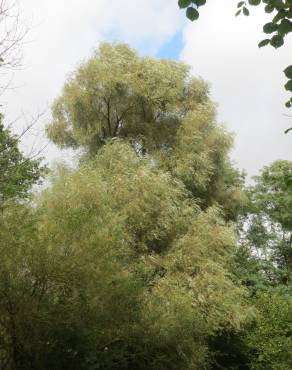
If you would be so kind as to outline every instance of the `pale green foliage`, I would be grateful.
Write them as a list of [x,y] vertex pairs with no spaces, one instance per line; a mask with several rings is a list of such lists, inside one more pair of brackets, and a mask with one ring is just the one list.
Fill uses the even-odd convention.
[[207,85],[202,81],[191,76],[189,69],[185,64],[167,60],[160,60],[137,56],[136,52],[123,44],[112,45],[104,43],[90,60],[79,67],[65,85],[61,97],[56,100],[52,109],[53,121],[47,128],[48,136],[61,147],[65,146],[82,147],[90,157],[105,144],[107,139],[114,137],[124,139],[130,143],[138,155],[151,155],[156,166],[170,172],[172,176],[183,182],[196,198],[200,198],[202,207],[206,207],[218,203],[224,207],[228,218],[235,218],[244,201],[241,190],[243,183],[241,175],[229,164],[228,153],[232,145],[232,136],[216,123],[216,110],[214,104],[209,100]]
[[[243,177],[233,168],[227,156],[233,140],[223,127],[217,125],[214,105],[209,101],[206,83],[190,76],[189,67],[177,62],[140,57],[126,45],[102,44],[93,57],[78,68],[65,85],[61,96],[53,105],[53,122],[46,128],[49,136],[57,145],[83,148],[78,168],[59,167],[47,189],[42,192],[32,208],[8,205],[1,217],[1,251],[5,262],[4,277],[0,281],[0,306],[1,328],[6,338],[0,345],[0,356],[9,358],[9,370],[24,369],[102,369],[180,370],[211,369],[213,357],[209,342],[225,332],[239,333],[242,327],[254,315],[246,301],[246,291],[237,282],[229,267],[235,251],[234,227],[225,221],[236,218],[244,199],[241,192]],[[30,344],[24,339],[32,332]],[[25,308],[21,311],[21,301],[25,301]]]
[[[117,142],[106,145],[96,158],[76,172],[70,173],[54,186],[53,192],[48,194],[47,203],[54,213],[51,218],[57,230],[48,231],[62,240],[61,245],[68,243],[66,237],[70,236],[70,246],[79,245],[86,249],[93,237],[95,248],[109,248],[98,236],[100,232],[105,240],[117,236],[114,249],[123,253],[127,273],[135,273],[138,279],[142,279],[148,288],[144,293],[145,301],[141,303],[141,326],[145,327],[151,338],[157,338],[150,346],[165,348],[172,346],[176,360],[182,361],[182,368],[199,368],[206,359],[197,357],[197,352],[205,353],[204,337],[215,333],[225,327],[239,328],[246,318],[248,312],[245,307],[243,290],[235,286],[228,275],[226,264],[234,246],[233,233],[220,219],[220,215],[213,209],[201,214],[195,203],[188,197],[182,183],[171,178],[168,174],[156,169],[150,161],[145,159],[138,159],[134,151],[127,145]],[[172,365],[171,357],[164,359],[168,368],[177,368],[177,362]],[[180,331],[185,343],[175,340]],[[180,306],[185,311],[185,320],[181,320]],[[184,351],[192,353],[188,358],[184,360]],[[52,206],[50,202],[51,196],[58,199]],[[55,214],[56,210],[60,211],[62,218]],[[120,232],[116,233],[115,228],[118,223]],[[106,224],[106,231],[102,232]]]
[[182,123],[177,132],[172,150],[159,152],[159,159],[161,167],[171,172],[173,176],[181,180],[187,188],[200,203],[200,205],[204,207],[218,203],[225,209],[225,215],[229,218],[235,218],[240,208],[244,206],[246,202],[246,198],[242,190],[244,181],[243,176],[236,171],[229,161],[228,154],[233,142],[232,136],[216,123],[216,109],[211,103],[199,105],[194,109],[183,119]]
[[[214,334],[224,328],[228,328],[239,329],[241,324],[245,320],[247,312],[244,308],[244,292],[241,288],[237,288],[230,279],[228,271],[228,263],[234,247],[234,235],[233,230],[225,225],[217,209],[211,208],[205,212],[201,212],[191,223],[188,232],[176,241],[170,252],[164,257],[162,266],[168,271],[167,276],[158,283],[158,291],[164,292],[168,290],[168,286],[172,286],[171,292],[173,302],[177,300],[176,294],[186,296],[190,300],[192,309],[196,312],[196,316],[201,317],[202,322],[206,321],[206,328],[210,334]],[[169,296],[166,301],[171,302],[171,297]],[[163,301],[164,294],[163,292],[161,298]]]
[[89,151],[95,152],[104,143],[106,138],[121,137],[142,144],[144,151],[171,145],[173,138],[183,116],[198,104],[207,100],[208,90],[205,83],[190,76],[188,65],[168,60],[159,60],[138,56],[136,52],[123,44],[112,45],[104,43],[99,48],[91,59],[80,66],[72,75],[64,86],[62,96],[55,101],[52,109],[53,121],[47,128],[48,136],[59,146],[85,147]]
[[[232,255],[234,246],[233,230],[223,222],[219,211],[215,207],[202,212],[186,190],[182,182],[156,167],[151,159],[139,158],[130,145],[117,141],[108,143],[93,160],[86,162],[76,170],[61,168],[51,187],[40,196],[35,211],[8,209],[3,213],[1,233],[1,254],[6,262],[2,272],[7,278],[1,278],[1,317],[12,317],[17,324],[15,335],[17,343],[13,344],[14,333],[9,324],[3,324],[8,340],[5,349],[7,353],[16,352],[11,358],[26,369],[39,368],[64,369],[92,369],[98,367],[104,369],[200,369],[209,365],[211,355],[208,351],[207,339],[228,328],[237,331],[250,315],[245,300],[245,291],[234,283],[228,269],[228,262]],[[29,331],[31,340],[29,345],[26,340]],[[10,314],[9,305],[16,306]],[[13,212],[20,217],[11,218]]]
[[[215,169],[214,158],[215,151],[218,154],[214,145],[219,140],[222,133],[219,128],[215,127],[215,113],[214,108],[210,105],[200,105],[197,109],[189,113],[184,120],[177,133],[175,146],[169,157],[169,153],[165,156],[163,163],[167,163],[171,170],[174,176],[180,178],[191,191],[194,186],[197,192],[201,192],[205,191],[212,175]],[[220,148],[221,153],[225,148]],[[167,162],[168,157],[171,160]]]
[[[131,323],[136,320],[139,292],[139,282],[123,269],[123,255],[127,253],[126,247],[121,250],[114,248],[125,242],[120,237],[119,224],[115,225],[115,232],[110,225],[93,225],[90,221],[85,222],[84,203],[71,199],[71,209],[63,208],[62,221],[50,217],[57,216],[58,212],[53,214],[43,208],[40,216],[19,206],[6,209],[1,220],[1,250],[2,262],[0,285],[0,306],[1,324],[5,330],[7,341],[0,347],[8,360],[8,369],[89,369],[97,355],[101,362],[113,361],[120,356],[118,350],[111,358],[102,360],[104,349],[111,341],[115,341],[121,335],[127,338],[129,344],[135,331]],[[94,213],[87,210],[94,220],[98,220],[98,212]],[[76,221],[79,217],[81,229],[76,233]],[[5,357],[0,366],[5,369]],[[112,368],[110,362],[105,368]],[[90,229],[95,232],[89,233]]]
[[[96,158],[82,166],[78,172],[68,173],[63,180],[56,184],[50,201],[54,201],[54,194],[58,197],[51,207],[53,213],[52,221],[61,218],[55,213],[59,210],[63,214],[65,208],[69,207],[69,213],[73,212],[72,221],[76,220],[77,229],[72,230],[79,234],[83,224],[82,211],[84,212],[85,221],[88,228],[88,222],[92,223],[92,227],[96,228],[97,222],[89,212],[92,208],[100,211],[98,224],[116,227],[121,227],[126,222],[128,232],[125,242],[133,245],[133,249],[153,251],[166,248],[173,237],[177,235],[188,227],[185,223],[185,217],[189,214],[194,212],[188,205],[185,188],[181,184],[175,181],[167,174],[153,168],[150,161],[144,160],[139,160],[131,147],[121,143],[110,143],[101,150]],[[72,209],[72,200],[73,194],[76,198],[76,202],[80,202],[82,208]],[[60,202],[59,196],[57,189],[64,192],[64,200]],[[61,227],[60,231],[63,235],[65,230]],[[93,231],[88,229],[89,235],[92,235]],[[110,234],[115,233],[111,230]]]

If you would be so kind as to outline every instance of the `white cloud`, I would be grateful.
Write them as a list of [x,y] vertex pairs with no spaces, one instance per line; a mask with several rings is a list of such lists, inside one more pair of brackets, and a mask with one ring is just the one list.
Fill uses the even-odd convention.
[[100,27],[101,32],[105,35],[122,41],[127,42],[136,47],[143,50],[143,52],[154,53],[161,45],[169,40],[174,34],[182,29],[184,20],[183,13],[179,12],[176,0],[139,0],[134,2],[129,0],[104,0],[104,11],[102,15],[103,23]]
[[291,45],[288,40],[287,45],[277,50],[270,47],[258,49],[257,45],[259,41],[265,37],[261,30],[264,23],[269,17],[258,7],[251,8],[251,17],[234,17],[236,1],[224,0],[209,0],[207,5],[201,9],[199,21],[188,25],[184,31],[184,39],[185,43],[181,58],[192,65],[194,73],[210,81],[213,99],[218,103],[219,119],[225,123],[236,135],[235,147],[233,155],[239,166],[245,168],[250,175],[255,175],[261,167],[277,159],[292,159],[291,145],[292,141],[291,135],[284,135],[284,131],[292,122],[282,114],[290,112],[283,106],[288,97],[284,90],[285,77],[282,71],[287,65],[291,64]]

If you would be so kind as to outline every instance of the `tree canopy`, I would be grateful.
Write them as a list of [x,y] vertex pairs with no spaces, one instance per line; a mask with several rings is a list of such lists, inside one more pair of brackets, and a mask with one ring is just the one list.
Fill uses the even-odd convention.
[[209,97],[206,83],[191,76],[188,66],[180,63],[141,57],[125,44],[102,44],[93,57],[79,67],[66,82],[62,94],[52,107],[53,118],[47,129],[48,135],[58,146],[80,148],[80,160],[76,166],[58,165],[47,180],[47,186],[29,202],[24,200],[30,187],[39,179],[41,169],[38,163],[24,158],[17,148],[17,139],[2,127],[2,141],[8,168],[6,184],[13,183],[19,165],[28,163],[27,171],[13,191],[5,191],[14,202],[7,202],[0,213],[0,368],[4,370],[113,370],[176,370],[259,369],[285,370],[291,368],[291,315],[292,301],[290,277],[291,222],[289,178],[292,164],[287,161],[279,161],[264,169],[252,189],[244,189],[244,177],[228,159],[233,137],[217,121],[215,107]]
[[[82,165],[77,170],[60,168],[51,188],[47,189],[39,199],[37,207],[32,210],[21,205],[6,209],[1,219],[1,253],[4,263],[1,270],[0,289],[1,295],[0,316],[6,319],[1,322],[5,340],[2,345],[3,363],[15,368],[89,369],[97,367],[105,369],[127,369],[131,368],[150,369],[199,369],[212,363],[212,354],[208,348],[208,339],[224,329],[239,331],[250,315],[245,290],[234,282],[230,274],[228,264],[235,247],[233,229],[225,223],[217,206],[202,212],[182,183],[166,172],[154,167],[148,158],[139,158],[131,146],[121,142],[110,142],[103,147],[94,159]],[[28,345],[27,340],[28,332],[31,337]]]
[[[214,104],[209,99],[208,88],[205,82],[192,76],[187,65],[178,62],[141,57],[132,49],[122,44],[109,44],[103,43],[90,60],[83,64],[73,73],[64,86],[62,95],[55,101],[52,110],[53,121],[47,127],[48,137],[61,147],[82,148],[88,155],[93,155],[111,138],[121,138],[130,143],[138,155],[151,155],[159,166],[169,171],[176,177],[183,181],[187,188],[206,205],[218,202],[229,207],[230,216],[235,216],[236,205],[245,201],[240,191],[242,185],[242,176],[232,166],[227,155],[232,145],[232,136],[216,123],[216,112]],[[227,197],[238,201],[228,203]]]
[[164,147],[167,148],[172,145],[173,138],[181,121],[191,109],[208,100],[208,89],[206,83],[191,76],[189,71],[189,67],[184,64],[169,60],[158,60],[147,57],[140,57],[134,50],[123,44],[112,45],[104,42],[89,60],[81,65],[70,77],[64,86],[62,95],[55,102],[52,109],[53,120],[47,129],[48,135],[58,146],[84,147],[89,151],[95,153],[100,146],[104,144],[106,139],[115,137],[126,138],[132,142],[136,149],[150,151]]

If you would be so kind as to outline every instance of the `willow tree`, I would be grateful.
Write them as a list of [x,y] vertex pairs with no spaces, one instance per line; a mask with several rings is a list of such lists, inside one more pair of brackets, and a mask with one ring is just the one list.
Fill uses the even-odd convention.
[[6,352],[6,363],[12,364],[11,369],[142,369],[164,370],[212,368],[213,354],[209,347],[210,339],[227,330],[239,332],[250,316],[245,290],[237,284],[229,269],[235,246],[233,229],[222,220],[220,208],[212,207],[203,212],[181,182],[168,172],[154,167],[152,159],[139,158],[129,144],[115,141],[104,146],[94,159],[75,169],[61,168],[54,179],[53,185],[44,192],[33,209],[13,209],[0,219],[0,249],[3,263],[0,273],[0,308],[1,328],[7,341],[0,343],[0,352]]
[[[181,63],[141,57],[126,45],[102,44],[93,57],[78,68],[67,81],[62,94],[53,105],[53,120],[47,129],[49,137],[60,147],[80,148],[87,154],[76,169],[61,169],[32,211],[34,231],[22,237],[11,238],[14,222],[7,212],[2,226],[2,254],[7,261],[3,286],[9,288],[3,301],[16,306],[13,317],[17,330],[15,334],[8,322],[3,321],[6,335],[5,350],[12,363],[25,364],[26,368],[40,368],[49,363],[50,368],[153,369],[192,369],[211,368],[213,355],[208,345],[210,339],[227,330],[238,332],[250,316],[245,290],[238,285],[229,269],[229,262],[233,258],[235,243],[233,227],[225,223],[224,217],[236,216],[234,205],[239,203],[235,195],[242,185],[240,175],[233,169],[227,156],[233,139],[216,121],[216,111],[208,96],[208,88],[204,82],[191,76],[189,67]],[[1,316],[11,317],[7,304],[0,304]],[[31,347],[24,339],[29,332],[34,333]],[[11,249],[19,251],[16,263],[12,263]],[[20,295],[26,303],[25,309],[17,302]],[[228,206],[225,200],[234,197]],[[25,265],[25,277],[21,276]]]
[[216,110],[208,95],[208,86],[203,80],[193,77],[188,66],[183,63],[169,60],[159,60],[147,57],[140,57],[134,50],[123,44],[105,44],[101,45],[91,58],[80,66],[70,77],[64,86],[62,94],[54,103],[52,109],[53,121],[46,127],[49,138],[60,147],[82,148],[91,157],[111,138],[120,138],[130,143],[139,156],[150,155],[158,167],[169,170],[174,176],[183,181],[194,196],[202,200],[202,205],[207,206],[216,202],[221,204],[225,203],[228,217],[235,217],[238,210],[235,204],[240,205],[243,201],[242,195],[239,189],[242,187],[242,176],[233,168],[227,156],[232,145],[232,137],[216,121]]
[[58,146],[84,147],[88,150],[95,152],[109,138],[115,137],[126,138],[133,141],[141,150],[150,150],[171,145],[173,138],[177,129],[186,113],[198,105],[207,101],[208,88],[203,81],[191,77],[188,65],[168,60],[156,60],[151,58],[138,56],[136,52],[125,45],[121,44],[113,45],[103,43],[90,59],[79,67],[71,76],[64,86],[62,95],[55,102],[52,109],[53,119],[47,130],[49,136]]

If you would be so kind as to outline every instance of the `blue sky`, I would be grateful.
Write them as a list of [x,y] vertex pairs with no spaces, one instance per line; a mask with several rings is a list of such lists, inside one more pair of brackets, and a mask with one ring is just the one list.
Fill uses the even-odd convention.
[[[256,175],[261,167],[277,159],[292,159],[291,142],[291,135],[284,135],[284,130],[292,124],[285,114],[292,114],[283,106],[288,97],[283,88],[285,81],[282,70],[291,63],[291,43],[277,50],[270,48],[257,49],[257,44],[263,37],[261,27],[268,18],[261,9],[253,8],[250,17],[234,17],[237,0],[208,0],[207,5],[202,8],[199,20],[193,23],[187,20],[182,10],[178,9],[177,0],[135,0],[135,7],[132,0],[41,0],[26,0],[20,3],[24,21],[31,25],[28,40],[23,46],[23,69],[15,73],[13,82],[17,89],[8,91],[2,100],[8,122],[20,117],[15,126],[15,131],[19,130],[34,116],[41,112],[45,112],[31,137],[27,136],[23,143],[24,150],[29,151],[34,142],[46,144],[47,140],[44,134],[44,126],[50,119],[50,105],[59,94],[68,75],[77,68],[80,62],[86,60],[101,41],[118,40],[138,49],[141,54],[184,61],[191,66],[193,74],[208,81],[210,85],[212,99],[218,104],[218,121],[235,134],[235,144],[231,156],[240,169],[244,169],[251,175]],[[49,144],[44,154],[48,162],[70,158],[71,153],[60,151],[53,145]]]
[[163,44],[155,54],[155,57],[159,58],[163,58],[179,60],[183,49],[183,35],[181,30],[180,32],[178,32]]

